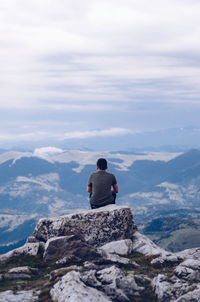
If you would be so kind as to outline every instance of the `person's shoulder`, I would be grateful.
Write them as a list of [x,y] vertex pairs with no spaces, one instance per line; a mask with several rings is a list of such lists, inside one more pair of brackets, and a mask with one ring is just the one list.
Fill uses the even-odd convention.
[[112,177],[114,177],[116,176],[112,173],[108,172],[105,172]]
[[96,175],[97,173],[98,172],[94,172],[90,174],[90,177],[92,177]]

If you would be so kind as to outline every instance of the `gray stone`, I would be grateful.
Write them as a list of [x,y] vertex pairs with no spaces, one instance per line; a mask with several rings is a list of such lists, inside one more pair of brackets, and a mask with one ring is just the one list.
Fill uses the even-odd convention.
[[130,254],[132,252],[133,248],[133,243],[131,239],[124,239],[126,240],[122,240],[114,241],[110,242],[100,247],[100,250],[102,250],[110,254],[116,254],[122,256],[126,256]]
[[36,243],[26,243],[23,246],[8,252],[2,255],[0,255],[0,262],[5,262],[9,259],[14,256],[18,256],[24,254],[22,255],[27,255],[36,256],[38,254],[40,246],[40,243],[38,242]]
[[14,292],[11,290],[6,290],[8,291],[1,292],[0,295],[0,302],[34,302],[38,301],[38,298],[39,292],[31,290],[26,291],[22,291]]
[[158,298],[158,301],[169,302],[175,302],[178,298],[187,293],[191,290],[191,288],[189,284],[185,281],[178,278],[174,276],[172,277],[171,278],[163,274],[160,274],[152,280],[152,286]]
[[176,275],[180,278],[190,281],[200,281],[200,261],[198,260],[188,259],[186,260],[176,267],[175,272]]
[[180,252],[176,253],[177,256],[183,260],[190,259],[199,260],[200,258],[200,247],[196,248],[193,248],[184,250]]
[[138,296],[139,292],[143,290],[143,288],[138,286],[133,275],[128,275],[116,266],[112,266],[107,268],[106,268],[97,272],[96,274],[97,278],[102,284],[102,289],[110,298],[118,301],[118,300],[122,302],[129,301],[132,296]]
[[26,243],[35,243],[39,241],[33,236],[29,236],[26,241]]
[[78,271],[82,268],[80,266],[72,265],[71,266],[59,268],[59,269],[54,270],[50,272],[50,281],[54,281],[66,274],[70,271]]
[[112,302],[109,298],[105,296],[105,294],[98,290],[94,288],[87,286],[82,280],[81,282],[80,274],[79,272],[71,271],[62,277],[61,280],[56,283],[53,287],[50,292],[52,300],[56,302],[108,302]]
[[100,287],[102,285],[100,281],[96,278],[96,272],[98,271],[94,270],[88,270],[90,271],[83,272],[81,275],[81,280],[86,284],[92,287]]
[[14,273],[12,274],[16,273],[21,274],[21,273],[28,274],[34,274],[38,273],[38,269],[29,267],[30,266],[24,266],[22,267],[16,267],[9,270],[8,273]]
[[31,279],[33,275],[37,274],[38,273],[38,269],[32,268],[28,266],[24,266],[22,267],[16,267],[8,270],[8,272],[3,275],[4,279],[13,280],[22,280]]
[[131,239],[135,231],[136,227],[133,222],[133,217],[130,208],[126,207],[121,207],[114,205],[109,205],[107,206],[93,210],[83,211],[53,219],[43,219],[39,221],[33,234],[36,239],[45,242],[49,239],[53,237],[66,236],[77,234],[82,235],[87,243],[96,246],[101,246],[109,242],[118,240],[127,239]]
[[200,287],[198,284],[198,288],[192,291],[191,290],[187,293],[178,298],[175,302],[199,302],[200,300]]
[[60,237],[52,238],[48,240],[45,247],[44,258],[45,261],[55,261],[61,259],[61,262],[59,260],[59,263],[76,262],[85,261],[90,261],[96,259],[100,259],[101,257],[97,250],[90,245],[85,242],[83,237],[80,235],[73,235],[69,236],[64,236]]

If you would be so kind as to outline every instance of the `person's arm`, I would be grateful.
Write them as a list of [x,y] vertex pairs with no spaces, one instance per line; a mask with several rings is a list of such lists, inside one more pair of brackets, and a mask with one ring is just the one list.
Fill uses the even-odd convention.
[[115,184],[114,183],[113,188],[114,193],[118,193],[119,190],[118,185],[119,184]]
[[90,175],[86,189],[86,190],[88,193],[92,193],[92,175]]
[[92,187],[88,185],[87,186],[86,191],[89,193],[93,192],[92,191]]
[[119,190],[116,178],[113,174],[112,177],[113,175],[113,179],[112,183],[113,191],[114,193],[118,193]]

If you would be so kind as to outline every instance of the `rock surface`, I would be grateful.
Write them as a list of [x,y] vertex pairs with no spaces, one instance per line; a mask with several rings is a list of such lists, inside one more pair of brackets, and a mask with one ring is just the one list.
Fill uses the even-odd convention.
[[132,252],[133,248],[133,243],[131,239],[126,239],[124,240],[114,241],[106,244],[100,247],[100,251],[101,250],[107,253],[111,254],[115,254],[123,256],[127,256],[128,255]]
[[82,236],[78,235],[71,235],[69,236],[65,236],[52,238],[47,241],[45,247],[44,255],[44,259],[45,261],[49,261],[61,259],[65,259],[71,261],[72,257],[76,258],[76,261],[80,260],[84,261],[89,260],[96,259],[100,258],[100,254],[98,254],[98,251],[92,246],[87,243]]
[[74,235],[82,235],[87,243],[96,246],[100,246],[112,241],[124,239],[128,239],[132,237],[136,227],[133,222],[133,217],[130,208],[126,207],[121,207],[114,205],[109,205],[98,209],[79,212],[72,214],[53,219],[41,219],[37,225],[34,233],[34,237],[39,241],[43,241],[45,242],[49,239],[53,237],[65,236]]
[[27,255],[36,256],[38,253],[40,247],[42,243],[36,242],[34,243],[27,243],[23,246],[9,252],[2,255],[0,255],[0,262],[4,262],[10,258],[14,256],[23,255]]
[[72,302],[105,302],[110,302],[112,301],[101,292],[96,289],[87,286],[81,281],[79,272],[72,271],[61,278],[61,280],[54,285],[50,292],[53,301],[58,302],[67,302],[65,301]]
[[12,290],[7,290],[9,291],[1,292],[0,295],[0,302],[34,302],[38,301],[38,293],[31,290],[27,291],[19,291],[14,293]]
[[32,302],[36,301],[73,302],[129,302],[133,301],[144,302],[200,302],[200,248],[190,249],[177,253],[170,253],[159,247],[148,238],[136,231],[130,208],[112,205],[95,210],[85,211],[53,219],[44,219],[40,220],[33,234],[25,245],[4,255],[0,256],[0,302]]

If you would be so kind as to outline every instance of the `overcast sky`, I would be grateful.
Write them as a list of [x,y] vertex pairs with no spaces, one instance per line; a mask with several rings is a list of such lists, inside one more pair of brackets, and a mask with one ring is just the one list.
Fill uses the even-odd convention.
[[14,140],[23,140],[53,137],[58,140],[62,138],[78,138],[122,135],[130,133],[191,125],[200,126],[199,110],[200,106],[200,1],[195,0],[50,0],[0,0],[0,119],[1,123],[0,134],[0,142]]

